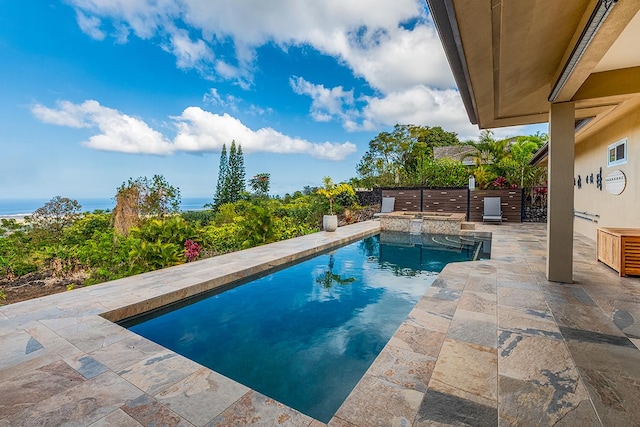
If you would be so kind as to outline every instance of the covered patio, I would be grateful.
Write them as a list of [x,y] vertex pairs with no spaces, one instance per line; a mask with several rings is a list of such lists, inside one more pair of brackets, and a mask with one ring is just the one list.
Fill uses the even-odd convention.
[[[640,50],[636,47],[640,36],[640,2],[627,0],[518,1],[514,0],[426,0],[442,42],[470,121],[482,129],[548,122],[550,140],[548,148],[548,217],[546,278],[555,282],[571,283],[575,279],[572,247],[574,224],[580,232],[595,239],[595,222],[610,227],[640,227],[638,216],[630,213],[637,211],[637,175],[640,139]],[[605,179],[613,170],[607,158],[607,145],[617,141],[628,149],[624,156],[622,171],[628,175],[626,194],[617,198],[598,191],[574,191],[576,182],[590,174]],[[596,221],[591,225],[584,221],[573,224],[575,205]]]

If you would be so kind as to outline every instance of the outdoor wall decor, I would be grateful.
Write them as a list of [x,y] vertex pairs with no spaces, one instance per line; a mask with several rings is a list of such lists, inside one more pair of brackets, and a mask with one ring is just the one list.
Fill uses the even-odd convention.
[[602,191],[602,167],[600,167],[599,172],[596,177],[596,185],[599,190]]
[[582,182],[581,177],[579,174],[577,180],[577,185],[578,189],[581,189],[582,185]]
[[623,171],[617,170],[613,170],[605,179],[606,192],[616,195],[620,194],[625,190],[626,184],[626,177]]

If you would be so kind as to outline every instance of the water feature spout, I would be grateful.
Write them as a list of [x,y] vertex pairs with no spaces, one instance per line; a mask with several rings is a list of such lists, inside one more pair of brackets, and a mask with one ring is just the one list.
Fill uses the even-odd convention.
[[421,234],[422,224],[423,220],[421,218],[419,219],[414,219],[410,220],[409,226],[409,230],[410,234]]

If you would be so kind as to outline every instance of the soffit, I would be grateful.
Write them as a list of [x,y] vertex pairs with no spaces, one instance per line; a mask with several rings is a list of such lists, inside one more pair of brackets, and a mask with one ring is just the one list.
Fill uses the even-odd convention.
[[594,69],[594,72],[601,72],[631,67],[640,66],[640,48],[638,45],[640,42],[640,13],[637,13],[613,44]]
[[[544,122],[548,120],[549,96],[555,83],[599,0],[484,0],[450,0],[460,36],[479,127],[486,128]],[[589,117],[595,108],[602,115],[639,96],[640,92],[640,66],[640,51],[637,47],[632,53],[627,53],[630,43],[636,45],[640,39],[640,0],[619,0],[598,32],[556,101],[576,101],[576,118]],[[602,120],[593,120],[587,128],[602,125]],[[622,65],[626,68],[623,74],[619,69]]]

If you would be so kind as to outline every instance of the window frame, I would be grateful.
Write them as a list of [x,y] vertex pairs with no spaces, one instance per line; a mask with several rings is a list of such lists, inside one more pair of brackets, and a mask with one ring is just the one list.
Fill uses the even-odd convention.
[[[628,159],[628,149],[627,138],[623,138],[607,146],[607,166],[611,167],[627,163]],[[624,148],[624,154],[622,158],[617,158],[617,154],[618,148],[622,145]],[[611,160],[611,155],[613,149],[616,157],[615,160]]]

